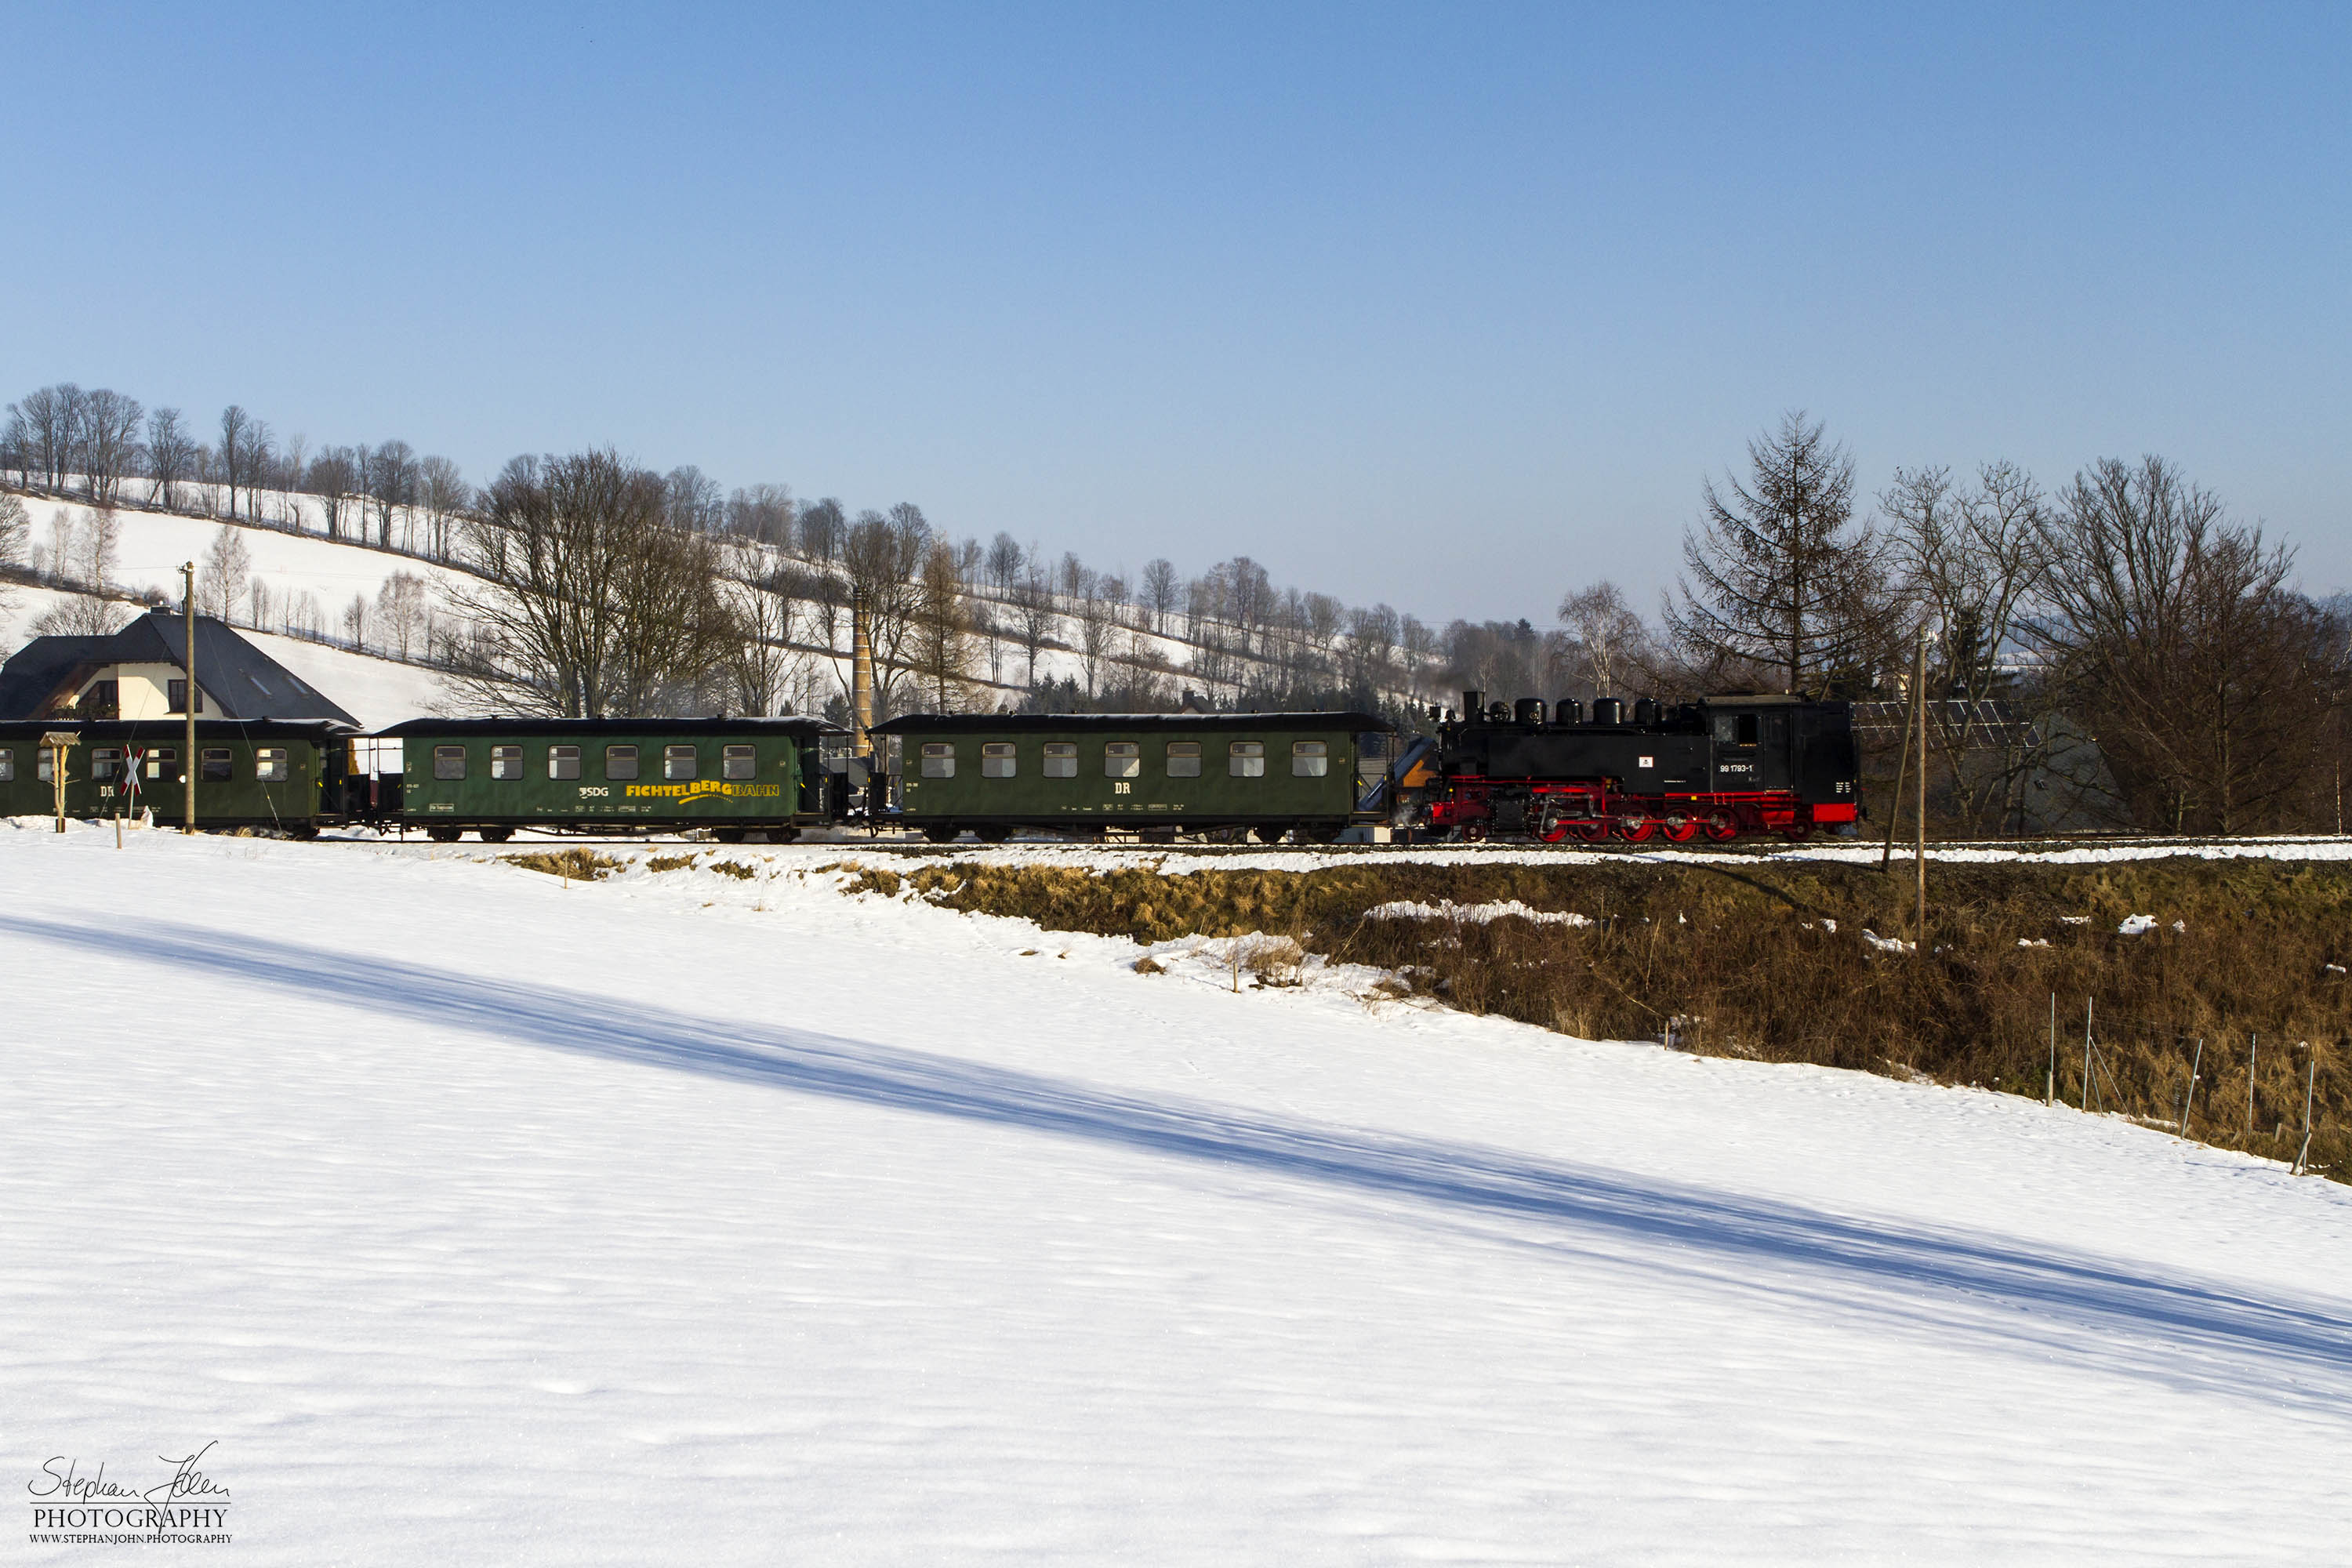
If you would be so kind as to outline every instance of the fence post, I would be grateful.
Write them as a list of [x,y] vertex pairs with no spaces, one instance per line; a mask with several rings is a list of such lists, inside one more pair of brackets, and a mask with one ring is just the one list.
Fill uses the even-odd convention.
[[2045,1107],[2054,1106],[2055,1019],[2055,998],[2053,990],[2050,996],[2049,1028],[2049,1063],[2045,1091]]
[[2249,1079],[2246,1128],[2250,1136],[2253,1126],[2255,1089],[2255,1077],[2259,1034],[2250,1034]]
[[2197,1044],[2180,1121],[2180,1135],[2185,1139],[2188,1135],[2190,1116],[2193,1112],[2193,1100],[2201,1064],[2201,1037]]
[[2092,1059],[2093,998],[2086,996],[2085,1008],[2085,1025],[2082,1099],[2082,1109],[2087,1113],[2090,1108]]
[[2300,1175],[2304,1172],[2312,1135],[2312,1117],[2313,1088],[2315,1083],[2315,1052],[2314,1052],[2307,1065],[2306,1103],[2305,1110],[2305,1130],[2302,1145],[2293,1169],[2292,1174]]

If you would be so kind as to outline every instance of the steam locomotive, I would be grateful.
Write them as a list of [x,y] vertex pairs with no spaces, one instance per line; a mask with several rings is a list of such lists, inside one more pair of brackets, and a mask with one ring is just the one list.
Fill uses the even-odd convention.
[[1529,837],[1545,842],[1664,839],[1676,842],[1771,832],[1794,837],[1858,819],[1857,763],[1850,704],[1786,696],[1724,696],[1671,707],[1652,700],[1597,699],[1589,716],[1573,698],[1549,707],[1538,698],[1487,704],[1480,691],[1467,690],[1459,714],[1432,709],[1437,734],[1409,748],[1397,772],[1398,819],[1429,839]]

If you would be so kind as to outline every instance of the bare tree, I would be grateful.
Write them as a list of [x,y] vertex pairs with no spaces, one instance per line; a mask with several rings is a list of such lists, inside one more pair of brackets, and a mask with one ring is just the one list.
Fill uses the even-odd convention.
[[[840,552],[854,611],[863,617],[875,663],[876,699],[883,711],[893,710],[908,670],[921,595],[919,575],[931,542],[930,530],[919,507],[900,502],[887,517],[874,511],[863,511],[849,530]],[[849,689],[849,671],[843,669],[843,689]]]
[[425,576],[398,568],[381,585],[374,605],[374,622],[380,644],[398,660],[408,661],[413,649],[423,646],[429,618],[430,587]]
[[1181,582],[1173,564],[1162,557],[1148,562],[1142,573],[1142,601],[1150,615],[1150,629],[1155,633],[1164,632],[1170,616],[1181,602]]
[[806,558],[830,566],[837,558],[847,526],[844,507],[838,500],[827,497],[808,505],[803,510],[800,520],[801,547]]
[[726,506],[726,527],[730,532],[780,550],[790,551],[795,543],[796,504],[788,486],[763,483],[734,490]]
[[1035,689],[1037,659],[1044,647],[1050,638],[1056,617],[1053,591],[1042,570],[1032,559],[1013,594],[1013,628],[1017,641],[1027,656],[1025,686]]
[[715,542],[667,526],[661,477],[628,465],[608,449],[558,458],[514,459],[485,493],[481,512],[464,521],[467,561],[484,584],[461,595],[458,607],[476,620],[485,662],[461,683],[475,702],[572,716],[637,715],[695,697],[724,669],[739,626],[719,587]]
[[1100,664],[1112,646],[1117,625],[1109,600],[1089,594],[1076,600],[1076,616],[1082,670],[1087,696],[1091,700],[1098,694]]
[[2230,523],[2217,497],[2189,482],[2162,458],[2148,457],[2137,465],[2105,458],[2078,476],[2063,494],[2044,538],[2051,558],[2042,611],[2031,627],[2071,711],[2088,724],[2141,821],[2163,831],[2242,832],[2263,821],[2300,785],[2316,753],[2311,743],[2314,714],[2329,705],[2312,685],[2330,686],[2324,621],[2284,585],[2293,561],[2284,548],[2265,546],[2259,529]]
[[1010,598],[1027,557],[1021,544],[1007,532],[999,531],[990,544],[984,560],[989,579],[1000,598]]
[[386,550],[393,547],[392,528],[395,511],[414,508],[418,480],[418,465],[413,449],[404,441],[394,439],[375,447],[367,461],[368,492],[373,501],[378,528],[378,544]]
[[215,455],[226,492],[226,517],[234,521],[237,515],[237,493],[246,482],[251,464],[250,444],[254,435],[254,421],[240,405],[231,404],[225,408],[220,418],[220,437]]
[[203,557],[198,584],[198,601],[205,610],[225,622],[230,619],[235,605],[244,596],[251,568],[251,556],[241,528],[225,522],[217,531]]
[[802,614],[806,581],[797,569],[772,563],[756,524],[734,532],[729,549],[728,586],[736,607],[738,641],[730,666],[736,708],[745,713],[766,714],[780,710],[806,660],[792,647]]
[[120,500],[122,481],[134,469],[140,454],[138,435],[144,412],[138,400],[102,387],[85,395],[80,412],[79,450],[88,492],[98,505],[112,506]]
[[[320,500],[328,538],[341,539],[342,527],[352,496],[362,487],[355,450],[348,447],[325,447],[310,464],[304,483]],[[363,513],[358,527],[364,533]]]
[[726,511],[719,485],[692,464],[677,467],[665,478],[666,510],[671,525],[691,532],[718,532],[724,527]]
[[342,612],[341,622],[344,636],[352,648],[362,651],[366,649],[370,606],[364,593],[355,593]]
[[1783,690],[1795,691],[1835,680],[1866,679],[1870,665],[1885,655],[1897,614],[1882,565],[1883,548],[1873,530],[1853,521],[1853,464],[1845,448],[1827,442],[1822,425],[1792,411],[1776,431],[1749,443],[1750,481],[1728,478],[1722,491],[1710,481],[1704,488],[1705,518],[1685,542],[1685,574],[1665,609],[1666,629],[1691,658],[1719,666],[1741,661],[1771,669]]
[[176,510],[182,503],[178,489],[194,472],[199,447],[185,427],[181,410],[160,406],[150,413],[147,424],[146,455],[152,484],[150,502],[167,510]]
[[427,456],[418,463],[415,495],[426,517],[427,552],[436,559],[446,560],[450,552],[454,523],[471,498],[457,464],[444,457]]
[[1565,635],[1559,648],[1559,671],[1569,686],[1591,697],[1622,694],[1648,634],[1642,621],[1615,584],[1604,581],[1564,595],[1558,607],[1558,619]]
[[16,496],[0,491],[0,609],[5,609],[8,602],[8,586],[11,579],[23,573],[26,567],[30,541],[30,525],[26,509]]

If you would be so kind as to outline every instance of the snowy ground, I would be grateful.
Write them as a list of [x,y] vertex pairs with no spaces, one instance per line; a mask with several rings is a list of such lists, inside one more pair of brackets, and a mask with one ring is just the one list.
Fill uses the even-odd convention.
[[[733,852],[743,879],[700,868],[571,885],[469,853],[71,831],[0,823],[0,948],[10,1066],[0,1125],[0,1435],[28,1481],[56,1455],[142,1488],[205,1442],[205,1471],[230,1491],[235,1545],[172,1561],[405,1563],[2319,1562],[2352,1535],[2352,1189],[2145,1131],[1999,1096],[1590,1042],[1368,998],[1365,974],[1312,970],[1304,988],[1234,993],[1217,944],[1168,944],[1169,973],[1136,974],[1134,945],[840,892],[806,853]],[[26,1561],[81,1561],[81,1547],[28,1546]]]

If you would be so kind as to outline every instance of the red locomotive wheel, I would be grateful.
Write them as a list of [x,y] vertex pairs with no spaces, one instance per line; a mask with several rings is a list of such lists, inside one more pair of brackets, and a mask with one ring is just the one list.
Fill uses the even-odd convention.
[[1599,843],[1607,838],[1611,826],[1604,820],[1580,821],[1572,825],[1572,829],[1578,838],[1586,843]]
[[1657,823],[1648,818],[1626,818],[1620,820],[1617,826],[1618,835],[1628,842],[1643,842],[1652,837],[1657,829]]
[[1549,844],[1557,844],[1565,840],[1570,831],[1567,824],[1555,821],[1540,827],[1538,836],[1541,841]]
[[1705,830],[1709,839],[1717,841],[1729,840],[1738,834],[1738,823],[1727,813],[1718,812],[1708,817],[1705,825]]
[[1664,837],[1674,843],[1688,843],[1696,837],[1701,826],[1697,819],[1689,817],[1669,817],[1664,824]]

